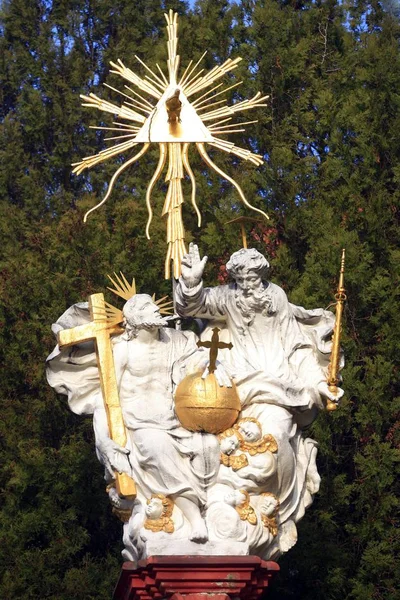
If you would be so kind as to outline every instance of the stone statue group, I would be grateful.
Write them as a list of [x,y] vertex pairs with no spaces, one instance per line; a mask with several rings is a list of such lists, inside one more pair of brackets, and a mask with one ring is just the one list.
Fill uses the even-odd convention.
[[[197,346],[198,337],[192,332],[171,328],[150,296],[137,293],[123,307],[123,333],[112,338],[114,364],[127,438],[127,447],[120,447],[110,438],[93,343],[85,343],[61,350],[57,347],[48,360],[48,380],[57,392],[67,394],[70,407],[77,414],[92,414],[97,456],[104,467],[108,493],[115,512],[124,520],[124,559],[134,561],[156,554],[253,554],[272,560],[292,547],[297,539],[296,525],[318,490],[320,481],[316,465],[316,442],[304,436],[303,429],[310,425],[327,399],[338,401],[343,392],[333,395],[326,384],[334,315],[322,309],[308,310],[290,303],[280,287],[268,281],[268,261],[255,249],[242,249],[232,255],[226,266],[232,283],[212,288],[203,287],[203,273],[207,258],[201,259],[197,246],[191,244],[189,252],[182,260],[181,276],[175,290],[175,307],[179,316],[200,319],[203,328],[202,339],[210,339],[210,330],[218,326],[221,340],[232,343],[232,348],[219,351],[215,375],[220,387],[236,387],[242,408],[236,422],[218,434],[184,429],[175,412],[175,392],[180,382],[193,372],[208,373],[208,351]],[[87,305],[83,302],[68,309],[57,322],[55,330],[73,327],[89,320]],[[136,499],[120,498],[113,483],[115,471],[129,474],[137,484]]]

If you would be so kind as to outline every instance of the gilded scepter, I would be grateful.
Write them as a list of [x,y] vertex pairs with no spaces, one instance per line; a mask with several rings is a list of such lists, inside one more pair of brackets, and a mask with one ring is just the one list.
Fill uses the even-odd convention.
[[[346,297],[344,285],[345,253],[345,249],[342,250],[340,274],[337,292],[335,295],[336,303],[336,319],[332,339],[332,344],[331,359],[328,368],[328,378],[327,382],[329,387],[329,391],[336,395],[338,392],[339,374],[340,366],[340,341],[342,325],[342,320],[343,308]],[[336,410],[338,405],[337,402],[327,399],[326,410],[331,411]]]

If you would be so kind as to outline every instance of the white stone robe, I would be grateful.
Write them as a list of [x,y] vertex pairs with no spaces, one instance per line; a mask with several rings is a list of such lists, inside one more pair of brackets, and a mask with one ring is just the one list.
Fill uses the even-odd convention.
[[210,337],[210,329],[216,326],[221,328],[220,339],[233,344],[233,349],[219,351],[218,358],[233,374],[242,405],[242,417],[255,417],[261,422],[263,434],[271,433],[278,442],[278,469],[268,483],[268,490],[280,499],[280,523],[292,518],[296,521],[303,515],[313,493],[318,492],[319,478],[315,464],[315,441],[301,437],[301,427],[312,422],[323,403],[316,387],[325,380],[331,345],[329,341],[334,323],[334,314],[320,309],[309,311],[289,303],[285,292],[273,283],[265,284],[270,297],[270,310],[256,313],[253,323],[243,317],[235,298],[236,284],[204,289],[202,282],[194,288],[188,288],[181,278],[176,290],[177,311],[183,316],[192,316],[208,320],[208,328],[203,335],[203,340]]
[[[131,475],[138,484],[139,497],[148,498],[154,493],[183,496],[201,505],[205,503],[207,487],[216,477],[219,466],[219,445],[215,436],[210,434],[192,433],[181,427],[174,411],[173,390],[185,374],[186,360],[193,361],[194,353],[201,355],[197,350],[195,333],[189,331],[183,332],[161,327],[159,348],[160,356],[156,377],[160,378],[166,394],[156,402],[142,388],[139,399],[136,388],[134,402],[129,396],[120,398],[121,407],[128,436],[127,447],[130,451]],[[70,409],[77,414],[94,414],[96,407],[103,406],[99,377],[93,343],[85,343],[61,350],[57,346],[47,360],[47,376],[49,384],[58,392],[67,395]],[[80,303],[67,310],[53,326],[54,333],[66,328],[74,327],[89,322],[88,303]],[[113,345],[130,344],[119,337],[113,340]]]

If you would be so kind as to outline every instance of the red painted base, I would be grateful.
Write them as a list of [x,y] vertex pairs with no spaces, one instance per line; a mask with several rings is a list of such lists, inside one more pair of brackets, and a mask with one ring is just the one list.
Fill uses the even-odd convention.
[[262,560],[255,556],[154,556],[140,562],[136,570],[133,562],[127,562],[123,564],[120,576],[112,600],[158,600],[162,599],[173,600],[231,600],[236,597],[242,600],[256,600],[267,588],[270,580],[275,573],[279,571],[279,567],[276,562]]

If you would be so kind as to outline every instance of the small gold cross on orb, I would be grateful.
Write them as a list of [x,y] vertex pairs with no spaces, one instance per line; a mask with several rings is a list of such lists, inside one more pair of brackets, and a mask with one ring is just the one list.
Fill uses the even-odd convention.
[[210,359],[208,369],[209,373],[214,373],[216,369],[216,363],[219,349],[232,349],[233,346],[232,343],[225,343],[219,341],[219,334],[220,328],[216,327],[212,329],[213,333],[211,340],[203,342],[201,341],[197,341],[197,345],[200,349],[200,347],[210,348]]

